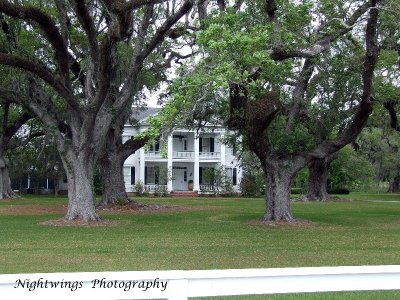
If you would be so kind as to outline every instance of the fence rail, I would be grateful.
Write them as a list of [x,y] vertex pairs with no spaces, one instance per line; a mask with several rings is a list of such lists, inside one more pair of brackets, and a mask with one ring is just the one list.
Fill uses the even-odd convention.
[[[77,300],[83,298],[106,299],[183,299],[194,297],[291,293],[343,291],[400,290],[400,266],[396,265],[386,266],[330,267],[306,268],[243,269],[229,270],[164,271],[77,273],[20,274],[0,275],[0,299],[65,299],[75,296]],[[54,286],[58,281],[58,287]]]

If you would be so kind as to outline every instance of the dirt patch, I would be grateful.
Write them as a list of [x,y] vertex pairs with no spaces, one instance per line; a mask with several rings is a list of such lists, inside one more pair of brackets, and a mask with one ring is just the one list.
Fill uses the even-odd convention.
[[290,222],[282,221],[272,221],[258,220],[254,220],[246,222],[246,224],[251,225],[261,226],[270,227],[290,227],[303,228],[310,227],[315,225],[315,223],[311,221],[298,219],[294,219],[294,220]]
[[[154,205],[156,204],[145,205],[134,203],[129,203],[125,205],[108,205],[97,209],[97,212],[114,213],[128,213],[137,214],[144,213],[173,212],[196,211],[202,210],[215,209],[215,207],[207,206],[189,206],[167,205]],[[0,214],[23,215],[36,215],[59,214],[65,214],[67,211],[67,205],[9,205],[0,207]]]
[[67,205],[10,205],[8,206],[4,206],[0,207],[0,213],[6,214],[19,215],[35,215],[58,214],[65,214],[67,210]]
[[189,206],[167,205],[158,205],[154,204],[144,205],[140,203],[128,203],[124,205],[108,205],[98,208],[98,212],[117,213],[143,213],[166,212],[176,212],[195,211],[213,209],[216,207],[204,206]]
[[52,226],[69,227],[114,227],[126,223],[126,221],[109,220],[89,221],[75,220],[55,219],[57,220],[52,220],[40,222],[37,224],[42,225]]
[[306,199],[302,197],[298,198],[293,198],[292,197],[291,202],[304,203],[321,203],[338,202],[352,202],[352,200],[351,199],[341,198],[333,196],[323,201],[310,200],[306,200]]

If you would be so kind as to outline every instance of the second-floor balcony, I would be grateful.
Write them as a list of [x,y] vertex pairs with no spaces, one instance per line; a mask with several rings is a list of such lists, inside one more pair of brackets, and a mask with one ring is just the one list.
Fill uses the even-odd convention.
[[[189,159],[194,160],[195,158],[195,152],[193,151],[173,151],[173,159]],[[199,160],[218,160],[222,157],[220,152],[199,152]],[[148,159],[165,159],[168,157],[163,156],[163,152],[162,154],[161,151],[149,151],[145,153],[145,158]]]
[[194,160],[195,155],[194,151],[173,151],[173,158],[184,159],[193,158]]
[[221,157],[221,156],[220,152],[200,152],[199,155],[199,159],[201,160],[216,159],[220,159]]
[[161,152],[159,151],[147,151],[149,152],[145,152],[145,158],[150,159],[159,159],[164,158]]

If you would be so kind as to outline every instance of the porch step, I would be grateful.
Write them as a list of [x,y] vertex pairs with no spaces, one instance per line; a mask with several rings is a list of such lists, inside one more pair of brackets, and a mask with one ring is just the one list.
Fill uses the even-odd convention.
[[189,191],[173,191],[172,193],[171,191],[171,196],[178,197],[198,197],[198,193],[197,192]]

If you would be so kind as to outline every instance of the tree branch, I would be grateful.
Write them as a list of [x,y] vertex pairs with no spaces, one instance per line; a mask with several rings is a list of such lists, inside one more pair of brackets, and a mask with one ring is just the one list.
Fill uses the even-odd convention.
[[84,0],[69,0],[74,9],[78,19],[80,23],[88,38],[90,54],[95,71],[98,65],[99,59],[99,47],[97,41],[97,35],[95,25],[87,7]]
[[293,105],[290,109],[286,126],[286,133],[290,133],[292,132],[295,121],[299,114],[302,103],[311,77],[314,69],[314,65],[310,59],[306,59],[292,94]]
[[28,112],[24,112],[15,120],[13,121],[11,125],[6,127],[5,130],[4,135],[6,139],[11,139],[11,138],[21,127],[23,125],[29,120],[33,118],[33,116],[32,114]]
[[135,10],[143,6],[147,5],[151,5],[165,2],[166,0],[130,0],[123,6],[123,10]]
[[174,14],[169,17],[158,29],[148,44],[144,49],[141,54],[141,56],[143,60],[164,40],[166,34],[177,21],[183,16],[190,11],[193,6],[193,0],[186,0],[178,11]]
[[45,133],[41,131],[37,131],[39,132],[30,133],[28,137],[25,140],[21,141],[20,139],[18,143],[12,143],[8,144],[5,150],[13,150],[17,148],[22,146],[22,147],[26,146],[29,142],[35,138],[40,137],[45,135]]
[[324,37],[318,40],[312,45],[306,48],[294,49],[289,49],[287,50],[282,47],[278,47],[274,49],[270,52],[271,58],[278,61],[284,60],[290,58],[294,58],[298,57],[303,58],[310,58],[314,57],[328,49],[331,43],[347,33],[352,30],[353,26],[366,11],[373,6],[369,0],[356,10],[345,24],[346,25],[331,34]]
[[366,31],[366,52],[363,65],[362,79],[363,85],[363,91],[360,104],[351,122],[338,138],[332,140],[328,140],[322,143],[307,155],[310,158],[323,158],[337,151],[346,145],[354,141],[366,124],[369,117],[372,111],[372,91],[374,71],[378,60],[379,50],[377,43],[378,35],[377,30],[378,24],[378,9],[376,8],[377,0],[371,0],[371,4],[372,8],[370,10]]
[[149,140],[149,138],[147,137],[141,137],[143,138],[138,138],[130,139],[123,144],[118,147],[118,156],[124,160],[126,160],[130,155],[134,153],[139,149],[143,147]]
[[12,4],[4,0],[0,0],[0,12],[2,12],[9,16],[26,21],[31,24],[38,24],[40,28],[44,34],[45,38],[50,42],[55,53],[56,58],[58,67],[67,85],[69,85],[69,78],[68,74],[69,70],[69,65],[68,67],[69,60],[67,46],[63,38],[60,34],[58,29],[55,23],[50,16],[45,13],[39,9],[34,7],[27,7],[20,5]]
[[400,132],[400,126],[398,122],[397,114],[395,108],[395,103],[392,101],[388,100],[384,102],[384,106],[386,110],[388,110],[390,118],[390,126],[395,130]]
[[41,63],[26,59],[19,56],[10,54],[0,53],[0,64],[7,65],[22,69],[26,71],[30,72],[42,79],[56,90],[62,98],[66,101],[68,105],[72,108],[78,113],[80,110],[80,106],[76,101],[73,95],[72,91],[65,86],[57,76],[51,70]]

